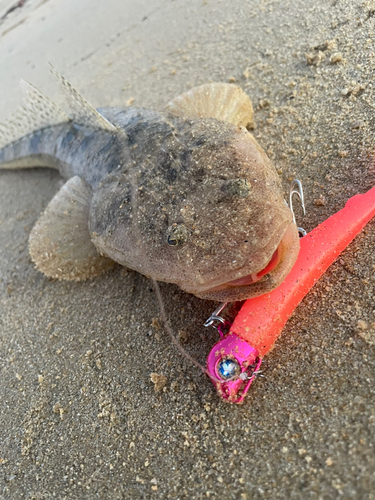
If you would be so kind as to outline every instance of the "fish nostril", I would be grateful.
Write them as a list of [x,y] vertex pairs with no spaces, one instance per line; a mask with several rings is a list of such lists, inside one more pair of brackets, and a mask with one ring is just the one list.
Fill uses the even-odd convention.
[[231,197],[246,198],[249,196],[251,189],[251,185],[247,179],[239,178],[236,179],[230,179],[225,181],[221,188],[221,192],[222,191],[226,197],[231,198]]

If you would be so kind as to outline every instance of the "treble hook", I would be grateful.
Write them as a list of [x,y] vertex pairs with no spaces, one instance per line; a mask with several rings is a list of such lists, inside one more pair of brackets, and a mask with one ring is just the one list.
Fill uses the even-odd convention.
[[[300,200],[304,216],[306,213],[304,201],[304,197],[302,185],[301,183],[298,179],[294,179],[291,183],[290,187],[289,198],[289,207],[292,213],[293,217],[293,221],[296,225],[296,220],[293,208],[293,201],[292,199],[294,194],[296,194]],[[303,228],[297,227],[299,233],[303,236],[307,234],[305,230]]]

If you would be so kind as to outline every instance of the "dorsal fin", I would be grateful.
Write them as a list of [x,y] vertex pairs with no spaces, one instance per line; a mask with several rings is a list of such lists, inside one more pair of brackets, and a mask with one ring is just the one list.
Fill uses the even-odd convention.
[[52,73],[59,82],[66,98],[70,110],[69,114],[73,121],[79,125],[96,129],[106,130],[112,132],[118,129],[86,101],[72,85],[50,64]]
[[166,111],[173,116],[188,118],[203,118],[207,117],[214,118],[231,123],[237,126],[243,126],[249,129],[254,128],[253,115],[253,108],[250,100],[246,93],[240,88],[232,84],[222,83],[210,83],[196,87],[177,97],[170,102],[166,107]]
[[29,134],[38,129],[64,122],[69,121],[69,117],[52,101],[41,93],[41,92],[28,82],[21,80],[21,87],[24,92],[24,102],[23,106],[18,107],[15,111],[9,118],[5,124],[0,123],[0,148],[11,142],[18,140],[23,136]]

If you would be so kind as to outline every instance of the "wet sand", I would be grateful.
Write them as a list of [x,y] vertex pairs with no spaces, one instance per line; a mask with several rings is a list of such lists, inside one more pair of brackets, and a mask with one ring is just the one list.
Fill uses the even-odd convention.
[[[54,171],[34,169],[0,174],[0,498],[9,499],[220,499],[375,499],[374,407],[375,339],[375,220],[370,223],[300,304],[266,362],[266,377],[255,382],[243,406],[229,406],[218,399],[210,382],[176,350],[160,322],[157,301],[149,279],[120,267],[88,283],[66,283],[50,280],[34,269],[27,250],[28,235],[37,218],[64,181]],[[26,78],[58,102],[58,89],[48,71],[49,61],[96,106],[142,106],[160,109],[172,98],[195,85],[211,81],[233,82],[243,88],[253,100],[257,128],[253,133],[275,164],[287,191],[290,180],[297,176],[304,184],[307,214],[298,223],[308,231],[342,207],[350,196],[375,186],[374,47],[375,7],[374,1],[221,1],[201,0],[117,1],[30,0],[8,12],[18,2],[0,0],[0,122],[21,100],[18,79]],[[160,285],[172,328],[189,354],[202,363],[218,337],[201,326],[216,304],[192,297],[170,284]],[[165,387],[157,393],[150,373],[166,376]]]

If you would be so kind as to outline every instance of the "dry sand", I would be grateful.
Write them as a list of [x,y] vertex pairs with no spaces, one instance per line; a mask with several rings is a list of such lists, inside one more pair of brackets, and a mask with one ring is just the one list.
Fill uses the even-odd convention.
[[[242,407],[221,403],[207,378],[179,354],[158,321],[159,311],[149,279],[119,268],[91,282],[75,284],[48,280],[33,268],[26,246],[30,229],[63,182],[56,172],[35,168],[26,172],[0,172],[0,498],[6,499],[266,499],[375,499],[375,432],[374,365],[375,325],[375,221],[371,222],[313,289],[288,323],[273,352],[266,358],[266,378],[257,380]],[[298,220],[308,231],[344,205],[348,198],[375,185],[375,97],[375,1],[351,0],[269,0],[257,1],[181,0],[127,1],[73,0],[0,0],[0,121],[20,102],[19,78],[26,78],[57,99],[57,89],[47,70],[50,61],[96,106],[132,104],[160,108],[171,98],[194,85],[210,81],[232,81],[244,88],[253,100],[257,125],[255,136],[274,161],[287,189],[289,180],[297,176],[305,186],[307,216]],[[183,293],[175,286],[163,284],[161,288],[172,323],[189,353],[202,363],[216,339],[215,333],[204,331],[202,323],[216,305]],[[151,372],[167,378],[158,380],[161,391],[155,392]]]

